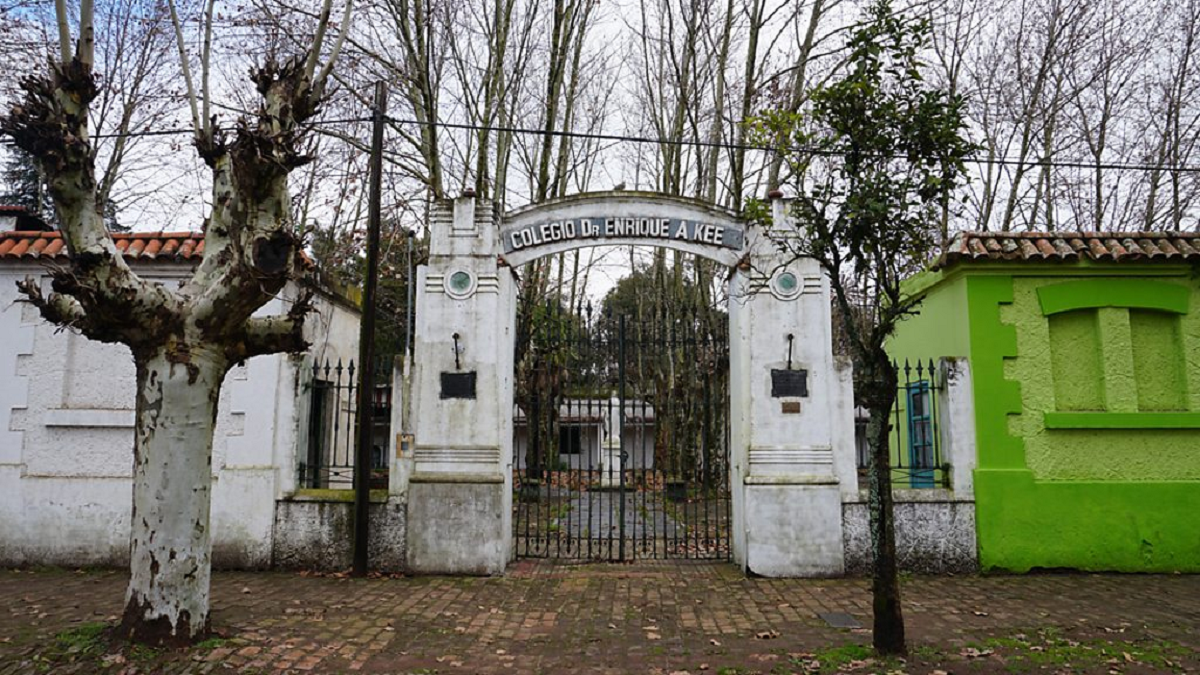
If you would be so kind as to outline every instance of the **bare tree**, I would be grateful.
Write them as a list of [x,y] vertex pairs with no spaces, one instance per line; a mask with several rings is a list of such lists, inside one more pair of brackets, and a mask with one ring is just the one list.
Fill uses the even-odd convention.
[[1152,145],[1146,154],[1156,168],[1149,173],[1144,222],[1147,229],[1165,226],[1175,230],[1182,229],[1185,216],[1200,195],[1200,187],[1194,174],[1186,175],[1178,169],[1194,159],[1200,146],[1200,107],[1196,104],[1200,91],[1200,0],[1187,0],[1177,3],[1164,3],[1167,19],[1164,31],[1168,37],[1151,61],[1157,69],[1150,79],[1150,116],[1146,124],[1153,130]]
[[130,555],[131,575],[120,633],[142,642],[183,642],[202,634],[209,623],[211,453],[216,406],[223,378],[231,366],[256,355],[306,349],[302,331],[309,301],[302,298],[285,316],[251,317],[300,270],[301,243],[288,222],[288,175],[310,159],[299,152],[304,123],[317,113],[341,40],[335,41],[325,66],[318,68],[331,2],[325,1],[311,50],[282,64],[268,62],[252,74],[261,102],[252,118],[243,118],[229,134],[212,118],[209,86],[213,1],[205,7],[199,78],[191,76],[181,21],[174,21],[198,153],[212,173],[212,211],[205,225],[205,254],[192,276],[176,291],[141,277],[126,264],[103,225],[94,147],[88,122],[97,94],[94,9],[91,0],[82,0],[73,48],[65,1],[57,2],[58,43],[47,73],[24,81],[25,99],[0,120],[0,131],[35,157],[46,175],[71,263],[52,273],[52,292],[47,295],[32,277],[18,285],[44,318],[100,341],[129,345],[135,363],[137,386]]

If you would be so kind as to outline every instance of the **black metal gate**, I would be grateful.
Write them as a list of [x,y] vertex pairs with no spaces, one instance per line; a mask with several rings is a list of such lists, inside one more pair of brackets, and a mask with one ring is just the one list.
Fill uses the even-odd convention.
[[520,331],[516,372],[516,408],[514,412],[514,540],[518,556],[625,561],[644,558],[728,559],[730,510],[728,443],[728,329],[723,313],[695,311],[639,321],[626,316],[572,314],[551,305],[539,307]]

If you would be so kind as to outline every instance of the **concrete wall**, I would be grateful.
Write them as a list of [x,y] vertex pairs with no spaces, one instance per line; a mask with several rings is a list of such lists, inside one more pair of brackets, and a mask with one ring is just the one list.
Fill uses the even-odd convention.
[[[749,230],[748,269],[737,268],[730,285],[730,375],[733,557],[747,571],[766,576],[836,576],[843,573],[842,501],[852,490],[854,460],[852,395],[847,369],[835,363],[832,350],[829,278],[814,259],[782,257],[765,233]],[[776,374],[802,370],[807,372],[807,393],[787,394],[774,392]],[[786,209],[782,199],[772,204],[777,227],[786,227]]]
[[[353,502],[345,500],[330,501],[296,498],[276,502],[271,556],[272,566],[279,569],[306,569],[326,571],[344,571],[352,567],[353,549]],[[370,505],[368,553],[372,570],[387,572],[402,572],[406,570],[406,511],[403,499],[391,498],[386,501]]]
[[[498,265],[496,215],[491,201],[465,197],[436,204],[432,211],[430,259],[417,270],[413,369],[405,409],[412,412],[404,428],[412,431],[414,440],[412,472],[404,468],[408,486],[393,484],[394,489],[408,490],[408,559],[412,570],[433,573],[502,574],[512,552],[511,538],[513,463],[513,376],[516,282],[511,269]],[[443,390],[442,382],[467,377],[476,385],[473,393]]]
[[[19,261],[0,266],[0,564],[125,565],[128,557],[135,382],[132,359],[126,346],[100,344],[47,324],[16,292],[15,280],[29,275],[42,276],[42,268]],[[276,499],[295,489],[297,433],[306,400],[296,394],[303,382],[301,360],[285,355],[258,356],[229,370],[221,390],[213,448],[213,564],[220,567],[266,567],[271,563]],[[357,325],[355,312],[319,294],[315,319],[309,328],[320,350],[350,352],[348,325]],[[175,264],[135,265],[145,277],[173,285],[190,270]],[[292,285],[258,312],[262,315],[285,313],[299,291]]]
[[[975,572],[978,568],[975,528],[975,505],[973,501],[957,499],[948,490],[897,490],[895,494],[894,516],[897,551],[901,570],[918,573],[937,574]],[[870,575],[873,557],[868,522],[868,510],[865,491],[856,500],[843,504],[843,527],[846,573],[850,575]]]

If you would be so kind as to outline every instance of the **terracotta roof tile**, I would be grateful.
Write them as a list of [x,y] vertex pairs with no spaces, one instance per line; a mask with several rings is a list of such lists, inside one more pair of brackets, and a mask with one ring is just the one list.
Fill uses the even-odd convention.
[[944,267],[963,261],[1004,260],[1054,262],[1072,261],[1084,257],[1092,260],[1131,261],[1200,262],[1200,233],[1186,232],[1125,232],[1103,233],[1081,232],[960,232],[948,243],[936,266]]
[[[203,254],[203,234],[199,232],[139,232],[135,233],[117,233],[112,235],[117,248],[128,260],[198,262]],[[66,259],[67,253],[59,232],[10,232],[0,232],[0,259]]]

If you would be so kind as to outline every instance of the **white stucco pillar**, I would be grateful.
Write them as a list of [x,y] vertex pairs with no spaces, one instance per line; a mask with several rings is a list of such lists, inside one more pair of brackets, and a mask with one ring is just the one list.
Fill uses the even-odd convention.
[[943,461],[950,465],[950,486],[956,500],[973,500],[973,473],[977,463],[976,452],[975,417],[972,379],[969,364],[965,357],[941,358],[939,368],[944,384],[940,392],[941,398],[938,403],[941,420],[939,426],[940,441]]
[[515,284],[509,269],[498,265],[497,223],[491,202],[466,196],[436,205],[431,215],[430,263],[417,269],[414,353],[409,408],[413,435],[412,471],[408,486],[407,552],[409,568],[418,573],[501,574],[511,554],[513,361],[515,308]]
[[[812,259],[784,257],[761,231],[749,231],[749,263],[736,269],[730,289],[731,431],[734,560],[749,572],[772,577],[841,575],[844,570],[840,476],[846,462],[835,462],[835,455],[853,457],[853,434],[838,433],[840,426],[853,430],[853,405],[846,403],[846,378],[835,366],[832,352],[829,283],[820,266]],[[776,232],[787,226],[782,199],[773,203]]]

